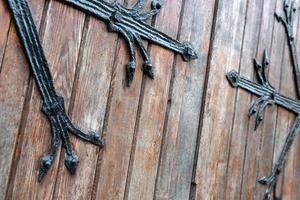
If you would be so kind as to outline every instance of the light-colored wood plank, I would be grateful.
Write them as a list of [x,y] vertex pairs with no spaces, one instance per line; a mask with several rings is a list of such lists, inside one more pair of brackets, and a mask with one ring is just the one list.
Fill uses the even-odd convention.
[[[87,27],[86,37],[81,47],[82,51],[81,60],[79,64],[79,73],[75,84],[77,87],[73,88],[74,93],[72,114],[72,118],[78,124],[86,129],[93,129],[101,134],[103,129],[105,114],[110,87],[112,72],[115,59],[115,54],[117,43],[118,35],[107,31],[107,25],[96,18],[90,18]],[[82,140],[73,138],[72,140],[80,162],[75,176],[70,176],[62,161],[60,164],[60,168],[57,182],[55,195],[54,199],[90,199],[92,195],[93,181],[94,183],[99,148]],[[125,77],[123,69],[118,69],[121,71],[121,75]],[[106,195],[110,200],[112,195],[106,194]],[[123,63],[119,68],[124,68]],[[127,56],[127,52],[122,54]],[[114,149],[118,154],[117,149]]]
[[[49,150],[50,144],[50,127],[44,115],[40,112],[41,102],[40,96],[35,86],[31,95],[28,109],[29,109],[26,123],[21,132],[24,138],[21,144],[19,144],[20,158],[16,171],[12,199],[51,199],[53,195],[55,181],[56,177],[59,158],[59,153],[55,162],[44,179],[42,183],[38,183],[37,179],[41,156]],[[68,105],[71,93],[73,82],[79,51],[85,15],[64,5],[54,1],[50,1],[45,23],[46,23],[45,31],[43,41],[43,45],[54,79],[57,89],[65,96],[66,106]]]
[[[115,70],[112,82],[112,95],[110,104],[110,108],[108,116],[107,127],[104,131],[104,133],[106,144],[102,154],[99,178],[96,183],[96,199],[108,200],[112,199],[119,200],[124,199],[125,189],[130,159],[130,155],[133,142],[135,125],[140,95],[142,79],[142,66],[143,62],[140,54],[137,54],[137,67],[134,80],[129,89],[126,85],[125,69],[128,62],[128,57],[129,53],[126,44],[123,39],[120,42],[120,48],[116,51]],[[128,3],[130,8],[136,1],[131,0]],[[149,5],[144,8],[149,10]]]
[[160,163],[156,186],[155,199],[171,199],[176,200],[189,199],[191,184],[192,180],[194,159],[198,134],[199,122],[205,79],[209,47],[210,47],[210,39],[214,15],[215,1],[189,0],[185,2],[183,18],[180,34],[180,39],[193,42],[199,57],[197,60],[187,63],[182,61],[181,57],[177,57],[176,62],[176,68],[174,71],[171,89],[169,99],[169,107],[162,147],[161,152]]
[[[156,175],[159,161],[159,157],[166,110],[167,105],[169,88],[171,76],[171,71],[174,60],[174,55],[172,52],[157,46],[152,45],[151,55],[155,69],[154,73],[156,77],[154,81],[147,79],[145,83],[144,90],[145,91],[142,98],[140,115],[136,131],[136,144],[134,144],[132,159],[132,164],[130,168],[130,175],[127,181],[127,191],[125,199],[153,199]],[[177,36],[182,0],[170,1],[165,1],[164,6],[157,18],[155,27],[159,30],[174,38]]]
[[[299,171],[300,167],[300,157],[298,152],[300,152],[300,138],[298,135],[297,137],[294,144],[292,148],[292,154],[288,159],[288,163],[290,159],[292,163],[288,166],[287,165],[285,171],[286,171],[290,170],[291,172],[289,176],[284,175],[284,182],[283,193],[284,195],[284,191],[288,189],[291,184],[292,190],[292,192],[291,190],[293,200],[294,199],[298,199],[300,198],[299,181],[300,175]],[[298,19],[297,29],[295,30],[297,43],[296,42],[297,50],[297,54],[299,55],[300,45],[300,33],[299,29],[300,25],[300,15],[299,10],[297,11]],[[299,0],[296,5],[299,5]],[[295,91],[294,93],[294,98],[295,96]],[[299,56],[298,57],[299,60]]]
[[[265,172],[269,172],[265,167],[272,165],[272,158],[274,133],[275,129],[277,113],[278,108],[275,106],[266,109],[265,113],[264,120],[258,128],[257,131],[254,131],[255,123],[255,116],[251,117],[249,122],[249,126],[247,130],[247,143],[244,166],[244,171],[241,196],[246,199],[249,198],[262,198],[265,187],[259,184],[256,180]],[[268,1],[264,4],[262,20],[259,43],[256,57],[260,62],[262,59],[263,53],[265,49],[269,51],[270,63],[269,79],[273,86],[279,89],[281,63],[282,57],[281,55],[284,42],[283,42],[281,33],[277,32],[276,22],[274,16],[276,6],[276,2],[272,1]],[[261,146],[261,141],[264,141],[266,146]],[[252,97],[253,101],[258,97]],[[252,69],[254,74],[254,69],[252,64]],[[261,151],[265,153],[260,153]]]
[[0,72],[1,74],[2,62],[3,58],[7,43],[8,36],[10,25],[11,19],[10,14],[8,10],[6,2],[0,4],[0,25],[1,29],[0,34]]
[[[1,2],[0,7],[0,24],[1,28],[0,39],[0,59],[4,50],[6,50],[3,59],[3,63],[0,75],[0,131],[1,135],[0,146],[0,190],[0,199],[4,199],[8,188],[10,172],[12,167],[12,163],[16,144],[18,135],[18,130],[21,122],[22,112],[28,86],[29,76],[29,68],[23,49],[16,32],[14,24],[10,29],[9,33],[7,34],[10,18],[9,13],[5,4]],[[34,4],[33,1],[28,1],[32,10],[34,18],[38,27],[43,11],[44,1],[40,1],[40,4]],[[5,49],[6,42],[5,35],[7,38],[7,46]]]
[[[262,127],[257,131],[260,136],[260,140],[257,146],[259,150],[257,151],[258,159],[258,164],[256,170],[257,170],[256,175],[257,173],[256,181],[262,176],[270,175],[271,172],[274,165],[273,161],[277,160],[278,156],[275,157],[271,156],[274,151],[274,138],[276,141],[276,124],[279,116],[278,113],[278,106],[273,106],[266,109],[263,123]],[[285,44],[286,38],[285,33],[281,33],[280,37],[276,38],[273,34],[272,46],[271,45],[272,51],[270,64],[269,71],[269,79],[272,84],[275,88],[280,89],[282,76],[284,74],[284,70],[281,68],[285,66],[282,63],[284,59],[283,53],[284,55]],[[256,192],[255,197],[262,199],[266,189],[267,188],[257,182],[256,183]],[[278,23],[273,15],[275,13],[275,9],[274,12],[269,14],[269,18],[271,18],[274,22],[274,28],[281,28],[282,32],[282,24]],[[282,9],[283,2],[277,1],[271,3],[276,4],[276,10]],[[267,34],[265,38],[270,37],[271,34]],[[284,114],[283,114],[284,118],[289,116]],[[266,32],[262,32],[264,37]],[[263,39],[262,35],[260,40],[264,40]],[[263,46],[260,51],[263,51]],[[279,24],[281,27],[277,27]],[[278,39],[280,41],[274,41]],[[288,121],[285,122],[288,124]],[[268,16],[264,17],[267,18]]]
[[[278,194],[282,196],[282,199],[299,199],[299,188],[297,172],[299,170],[297,160],[299,152],[300,140],[299,137],[296,137],[292,145],[283,171],[281,176],[282,180],[282,185],[279,185],[282,189],[281,193]],[[286,39],[284,47],[284,60],[282,66],[282,72],[281,85],[283,86],[281,89],[284,94],[295,99],[299,99],[296,94],[296,86],[295,86],[293,70],[290,53],[291,53]],[[279,149],[275,149],[276,155],[274,152],[274,158],[273,162],[276,162],[281,151],[289,130],[290,130],[295,120],[295,114],[288,111],[288,118],[285,123],[288,127],[287,132],[277,132],[278,139],[276,136],[278,146],[280,145]],[[294,23],[294,31],[296,38],[297,49],[300,49],[300,42],[299,35],[300,37],[299,24],[299,19],[300,15],[298,10]],[[298,6],[300,2],[299,0],[295,2]],[[285,33],[285,38],[287,37]],[[280,28],[284,28],[283,26]]]
[[240,62],[240,56],[245,23],[245,18],[247,7],[247,1],[231,0],[233,1],[219,1],[218,6],[214,37],[211,54],[211,59],[209,63],[210,69],[208,81],[203,120],[203,125],[201,129],[201,137],[199,151],[196,181],[196,199],[225,199],[226,174],[229,148],[230,134],[233,119],[234,109],[234,103],[236,90],[232,88],[226,79],[225,74],[232,69],[238,69]]
[[[228,161],[227,171],[226,190],[226,199],[239,199],[241,191],[244,163],[245,148],[247,143],[247,130],[249,125],[248,108],[251,101],[251,94],[247,91],[238,89],[236,98],[235,103],[235,110],[231,133],[231,140],[229,146],[230,150]],[[243,76],[249,77],[252,80],[254,72],[253,64],[253,60],[256,56],[260,33],[261,24],[263,23],[261,18],[264,7],[264,2],[259,0],[257,1],[249,1],[247,11],[247,20],[245,26],[243,41],[243,45],[241,50],[240,73]],[[253,121],[253,118],[249,119]]]

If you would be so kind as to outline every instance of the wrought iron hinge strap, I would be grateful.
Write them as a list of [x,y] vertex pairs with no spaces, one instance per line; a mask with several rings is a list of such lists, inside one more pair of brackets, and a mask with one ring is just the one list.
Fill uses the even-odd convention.
[[69,139],[69,132],[89,142],[102,147],[104,144],[96,132],[85,133],[72,123],[66,112],[63,98],[56,93],[48,64],[39,39],[38,33],[31,14],[28,4],[26,0],[8,0],[9,8],[11,9],[18,33],[20,37],[27,56],[32,74],[36,81],[43,101],[42,111],[47,117],[51,125],[52,131],[52,137],[51,146],[49,152],[42,157],[39,173],[39,182],[44,177],[54,161],[60,140],[63,142],[63,147],[66,149],[65,164],[70,173],[74,174],[76,171],[78,163],[78,158],[74,151]]
[[53,85],[53,81],[51,75],[45,56],[40,43],[36,41],[38,41],[38,33],[33,21],[31,14],[27,13],[29,9],[27,2],[22,1],[8,0],[10,8],[11,8],[19,35],[23,43],[26,54],[29,62],[31,66],[31,71],[37,83],[41,93],[42,99],[48,102],[53,102],[53,97],[56,93]]
[[232,86],[236,87],[240,87],[260,97],[269,97],[270,103],[276,104],[291,111],[297,113],[295,114],[300,114],[300,102],[298,101],[283,95],[278,92],[272,88],[264,87],[263,87],[259,84],[240,76],[237,71],[233,70],[234,71],[230,71],[227,75],[227,77]]
[[[102,0],[58,0],[65,3],[76,7],[81,10],[105,21],[110,22],[115,14],[121,14],[118,19],[114,24],[124,29],[129,29],[131,32],[141,36],[143,38],[158,44],[174,51],[182,55],[186,62],[192,59],[196,59],[198,57],[194,53],[195,51],[192,46],[188,43],[184,43],[173,39],[167,35],[155,29],[151,26],[141,20],[135,19],[130,10],[121,6],[120,4],[116,3],[112,5]],[[189,50],[194,52],[189,54]],[[122,12],[124,10],[127,12]]]
[[[249,110],[249,116],[250,116],[256,113],[256,117],[255,130],[263,119],[263,112],[266,106],[276,104],[289,110],[292,111],[298,115],[286,138],[285,142],[279,157],[276,162],[270,175],[259,178],[257,182],[268,186],[264,194],[264,200],[270,199],[273,191],[274,199],[278,199],[275,193],[275,189],[279,174],[280,174],[287,158],[290,149],[296,136],[299,134],[300,124],[300,101],[292,99],[281,94],[273,88],[269,82],[266,70],[269,64],[267,52],[265,51],[262,64],[258,63],[258,61],[254,59],[254,65],[259,84],[245,78],[239,76],[238,72],[232,71],[227,74],[227,77],[232,86],[236,87],[240,87],[250,92],[259,96],[259,98],[251,103]],[[300,73],[297,55],[295,39],[293,31],[293,23],[295,16],[296,9],[295,5],[295,1],[284,0],[284,9],[285,17],[281,17],[278,13],[275,13],[276,19],[283,24],[287,36],[289,48],[292,60],[292,64],[298,99],[300,98]]]
[[288,0],[284,0],[284,16],[281,16],[279,13],[275,12],[275,16],[278,22],[282,23],[285,29],[287,36],[287,38],[292,60],[293,71],[296,85],[296,88],[298,99],[300,98],[300,71],[297,57],[296,42],[293,28],[296,12],[297,10],[295,6],[295,2],[296,1],[292,0],[290,4]]
[[145,20],[158,13],[162,5],[159,0],[152,0],[152,10],[148,12],[143,12],[141,9],[145,3],[145,0],[139,0],[132,9],[128,9],[117,3],[111,4],[102,0],[58,0],[81,10],[84,12],[88,13],[95,17],[105,21],[108,23],[109,30],[117,32],[123,35],[128,44],[130,52],[130,61],[127,69],[128,85],[130,85],[133,80],[136,64],[136,60],[135,56],[136,46],[140,48],[144,59],[144,63],[143,67],[145,74],[152,78],[154,77],[153,68],[150,56],[141,40],[144,39],[160,45],[173,51],[181,55],[186,62],[197,58],[197,54],[193,47],[190,43],[178,41],[159,31],[146,23]]

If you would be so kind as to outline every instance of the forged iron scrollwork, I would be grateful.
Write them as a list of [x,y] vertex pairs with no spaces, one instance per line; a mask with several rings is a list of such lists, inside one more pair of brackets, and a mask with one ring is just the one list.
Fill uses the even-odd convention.
[[[275,189],[278,177],[282,170],[290,149],[296,136],[299,134],[300,128],[300,101],[285,96],[281,94],[272,87],[268,80],[268,77],[266,73],[266,69],[269,65],[269,61],[267,51],[265,51],[262,65],[254,58],[254,66],[259,83],[247,79],[240,76],[237,71],[234,70],[227,73],[227,78],[233,87],[240,87],[259,97],[257,100],[252,102],[249,109],[249,116],[250,116],[256,113],[256,117],[255,130],[263,119],[263,112],[266,106],[275,104],[291,111],[298,115],[288,134],[281,152],[278,159],[275,164],[270,175],[259,178],[258,181],[260,184],[267,185],[268,187],[264,194],[264,200],[270,199],[273,191],[274,199],[278,199],[275,194]],[[290,4],[288,0],[284,0],[284,9],[285,17],[280,16],[277,12],[275,16],[278,21],[282,23],[285,28],[287,34],[288,42],[292,60],[293,70],[297,91],[298,99],[300,99],[300,72],[297,57],[295,38],[293,31],[293,25],[296,9],[294,0]]]
[[[38,34],[36,27],[32,18],[30,9],[26,0],[7,0],[14,19],[15,23],[29,62],[32,74],[38,86],[41,96],[43,100],[42,111],[47,117],[52,129],[52,139],[49,153],[42,157],[40,167],[38,180],[41,181],[48,171],[54,161],[60,141],[62,141],[63,146],[66,150],[65,165],[71,174],[74,174],[78,165],[78,157],[75,153],[69,139],[69,132],[84,140],[99,146],[103,147],[104,143],[98,134],[94,132],[86,133],[72,123],[65,109],[64,100],[56,91],[54,87],[53,80]],[[95,0],[67,0],[68,4],[75,5],[83,10],[109,22],[110,29],[120,33],[124,36],[128,43],[130,51],[130,61],[128,65],[128,84],[132,82],[136,65],[135,48],[136,43],[141,50],[144,60],[144,71],[149,77],[153,78],[152,66],[150,57],[142,42],[142,37],[168,48],[182,55],[185,61],[196,59],[197,56],[192,46],[187,43],[181,43],[156,30],[143,21],[158,13],[161,7],[160,1],[156,0],[152,1],[152,10],[149,12],[142,13],[141,9],[145,3],[145,0],[139,0],[132,9],[127,9],[117,3],[111,4],[103,1]]]
[[8,3],[13,15],[14,21],[25,50],[31,69],[32,74],[36,81],[43,100],[42,111],[47,117],[51,125],[52,133],[52,138],[50,150],[47,154],[43,156],[41,160],[38,180],[41,181],[46,174],[53,163],[57,152],[58,146],[61,140],[66,151],[65,161],[65,165],[71,174],[75,174],[78,163],[78,157],[75,153],[69,139],[69,132],[79,137],[84,140],[92,143],[101,147],[103,147],[104,143],[98,134],[94,132],[86,133],[81,130],[72,123],[65,109],[63,97],[59,96],[54,88],[53,81],[46,58],[41,45],[36,27],[35,26],[28,4],[26,0],[8,0]]
[[143,43],[142,39],[145,39],[169,49],[181,55],[186,62],[197,58],[196,52],[191,44],[186,42],[180,42],[172,38],[150,26],[145,21],[159,12],[162,6],[162,2],[159,0],[153,0],[151,5],[152,9],[147,12],[143,12],[142,10],[147,0],[138,0],[136,4],[130,9],[126,8],[117,2],[111,4],[102,0],[57,0],[72,6],[90,14],[95,17],[107,22],[109,30],[120,33],[123,36],[127,43],[129,48],[130,58],[127,68],[127,74],[128,86],[132,83],[136,66],[136,46],[140,49],[144,60],[143,69],[144,73],[149,77],[153,79],[154,77],[153,68],[150,56],[146,48]]

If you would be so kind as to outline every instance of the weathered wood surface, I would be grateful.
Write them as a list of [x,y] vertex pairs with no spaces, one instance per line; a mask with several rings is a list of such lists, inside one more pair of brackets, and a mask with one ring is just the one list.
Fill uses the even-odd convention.
[[[244,91],[233,89],[226,80],[225,73],[232,69],[239,70],[242,75],[255,80],[252,58],[261,59],[264,48],[270,52],[270,63],[269,76],[272,85],[288,96],[296,98],[289,52],[283,27],[274,18],[274,10],[282,12],[282,1],[264,0],[165,0],[163,10],[151,22],[156,28],[175,38],[186,41],[191,41],[197,50],[199,59],[188,63],[183,62],[181,57],[156,45],[148,45],[155,68],[155,79],[151,80],[141,72],[142,61],[139,56],[135,78],[131,87],[126,87],[125,67],[128,61],[128,52],[126,44],[117,34],[108,32],[105,23],[57,1],[29,0],[54,79],[56,88],[64,95],[69,114],[74,122],[85,129],[91,129],[100,133],[107,143],[103,150],[72,136],[71,140],[80,159],[80,163],[76,176],[70,176],[63,164],[64,149],[60,148],[57,159],[42,183],[36,182],[40,158],[48,149],[50,141],[50,129],[45,117],[40,111],[41,101],[34,81],[30,78],[28,65],[5,1],[0,3],[0,177],[0,199],[104,199],[111,200],[126,199],[130,200],[149,199],[165,200],[206,199],[261,199],[265,188],[256,182],[257,178],[269,173],[280,152],[284,140],[295,116],[291,113],[275,106],[268,108],[264,115],[264,123],[254,132],[254,119],[247,116],[249,102],[257,98]],[[296,139],[284,171],[275,192],[284,199],[300,199],[300,158],[299,154],[300,138]],[[299,12],[294,28],[297,35],[297,46],[300,50]],[[136,0],[118,1],[132,7]],[[145,9],[151,7],[149,1]]]

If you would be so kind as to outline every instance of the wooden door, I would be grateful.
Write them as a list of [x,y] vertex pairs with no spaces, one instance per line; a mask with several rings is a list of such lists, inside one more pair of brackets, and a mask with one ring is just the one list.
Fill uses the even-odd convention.
[[[70,117],[82,127],[100,132],[107,145],[101,150],[97,147],[73,137],[72,142],[80,159],[79,167],[75,176],[70,176],[63,163],[64,149],[60,148],[58,158],[42,182],[38,184],[37,177],[40,158],[48,149],[50,141],[50,127],[44,115],[40,112],[41,100],[34,81],[30,76],[29,67],[9,12],[6,0],[2,0],[0,6],[0,199],[85,199],[117,200],[122,199],[134,200],[239,199],[262,199],[265,187],[257,183],[258,178],[271,172],[272,166],[279,154],[285,138],[295,118],[294,114],[276,106],[266,108],[262,125],[254,132],[254,119],[247,116],[249,102],[257,97],[243,90],[232,88],[226,79],[225,74],[234,68],[244,76],[254,79],[253,58],[260,58],[266,48],[270,53],[270,63],[269,78],[272,85],[286,95],[296,98],[291,64],[285,32],[281,24],[276,21],[273,12],[282,10],[283,1],[263,0],[165,0],[163,9],[152,22],[157,29],[173,37],[185,41],[191,41],[197,50],[199,58],[189,63],[183,62],[182,58],[165,49],[153,44],[148,45],[155,68],[155,79],[152,80],[143,75],[141,68],[142,62],[139,55],[138,68],[131,88],[126,87],[125,66],[128,61],[128,52],[124,40],[115,33],[109,33],[105,23],[82,12],[53,0],[29,0],[34,19],[39,30],[41,40],[55,80],[55,86],[64,95]],[[284,170],[277,185],[276,193],[284,199],[300,199],[300,137],[292,147]],[[298,11],[295,27],[298,49],[300,48],[299,15]],[[130,6],[136,0],[118,1]],[[300,7],[300,1],[296,0],[296,5]]]

